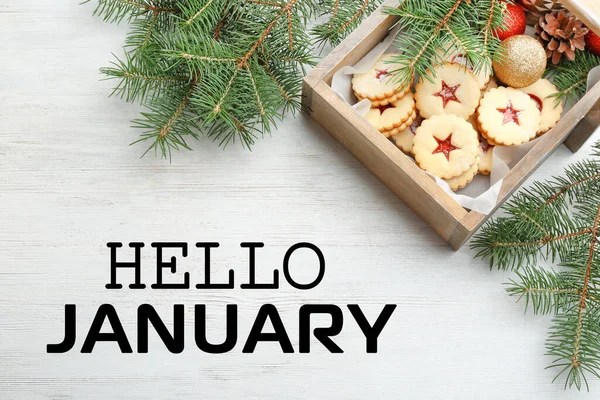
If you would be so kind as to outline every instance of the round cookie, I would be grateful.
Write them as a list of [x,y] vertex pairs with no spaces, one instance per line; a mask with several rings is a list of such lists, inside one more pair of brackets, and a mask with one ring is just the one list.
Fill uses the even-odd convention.
[[479,143],[476,132],[468,121],[454,115],[443,115],[434,116],[423,121],[421,126],[417,128],[413,144],[413,151],[417,165],[423,169],[440,178],[447,179],[458,177],[472,168],[476,161]]
[[457,177],[449,179],[443,179],[449,186],[451,190],[455,191],[463,188],[474,179],[478,172],[480,162],[478,157],[475,163],[469,170]]
[[455,49],[451,48],[447,50],[439,49],[438,53],[443,60],[446,61],[459,64],[469,69],[475,76],[480,86],[480,90],[485,89],[491,77],[491,66],[485,66],[481,68],[478,72],[475,72],[471,64],[467,62],[467,61],[463,54]]
[[418,115],[419,114],[415,111],[409,118],[408,120],[404,122],[401,126],[392,130],[387,131],[384,133],[389,133],[390,136],[396,135],[402,132],[403,131],[412,124]]
[[392,140],[393,139],[397,147],[401,149],[405,154],[412,154],[414,137],[417,129],[422,123],[423,119],[420,115],[416,114],[414,119],[412,123],[408,127],[396,134],[392,136]]
[[534,101],[526,94],[516,89],[505,87],[500,87],[491,90],[485,94],[477,111],[477,119],[481,135],[485,137],[491,144],[508,146],[519,145],[527,142],[535,138],[539,127],[540,113]]
[[478,173],[482,175],[489,175],[492,170],[492,166],[493,154],[494,146],[488,143],[486,139],[480,136],[479,141],[480,139],[479,154],[480,162],[478,168]]
[[540,112],[540,124],[537,132],[537,136],[541,136],[555,126],[560,119],[563,111],[563,106],[561,102],[557,104],[554,97],[548,97],[558,92],[558,90],[555,85],[546,79],[540,79],[533,84],[527,87],[516,89],[529,95],[530,98],[535,102],[537,107]]
[[484,95],[492,89],[499,87],[499,86],[496,79],[493,77],[492,77],[481,94],[481,98],[483,98]]
[[389,137],[391,131],[401,127],[406,127],[406,124],[415,113],[415,106],[412,93],[410,93],[393,103],[383,106],[372,108],[369,110],[365,118],[387,137]]
[[374,106],[382,106],[397,101],[406,93],[410,90],[410,86],[400,87],[392,75],[392,71],[403,67],[396,63],[392,63],[392,59],[396,54],[390,53],[382,56],[368,72],[360,74],[355,74],[352,80],[352,87],[354,92],[359,99],[367,99],[371,100]]
[[467,69],[459,64],[447,62],[439,66],[435,67],[431,76],[421,78],[416,86],[415,98],[418,110],[424,118],[428,118],[434,115],[445,114],[452,114],[466,119],[474,113],[479,101],[481,93],[479,83],[474,75]]

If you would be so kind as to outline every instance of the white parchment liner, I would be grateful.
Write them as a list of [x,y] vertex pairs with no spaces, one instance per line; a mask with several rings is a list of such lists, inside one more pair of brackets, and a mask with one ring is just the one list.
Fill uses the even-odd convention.
[[[499,146],[494,147],[492,170],[490,176],[477,175],[473,181],[467,187],[456,192],[452,191],[446,182],[441,179],[434,177],[439,186],[443,188],[449,195],[465,208],[485,214],[490,213],[496,205],[503,179],[513,166],[534,146],[538,138],[522,145],[509,147]],[[365,116],[371,106],[371,102],[367,98],[358,102],[352,90],[351,80],[354,74],[367,72],[384,53],[398,51],[392,44],[398,32],[397,28],[391,31],[389,35],[369,52],[366,56],[353,66],[345,66],[335,73],[332,79],[332,89],[348,103],[360,116]],[[600,66],[593,69],[588,76],[588,89],[600,80]]]

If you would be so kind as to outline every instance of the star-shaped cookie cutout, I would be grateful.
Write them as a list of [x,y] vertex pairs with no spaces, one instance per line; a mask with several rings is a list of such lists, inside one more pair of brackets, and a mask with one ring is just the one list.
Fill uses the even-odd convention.
[[519,116],[522,110],[518,110],[514,109],[511,102],[509,102],[506,108],[502,109],[503,108],[499,108],[496,110],[503,114],[503,125],[513,122],[517,124],[518,125],[520,125],[519,120]]
[[443,153],[449,162],[450,153],[455,150],[459,149],[460,148],[454,146],[451,142],[452,138],[452,134],[450,134],[446,139],[442,140],[434,136],[434,138],[438,144],[438,147],[431,153],[434,154]]
[[381,81],[384,77],[388,75],[389,71],[389,68],[385,68],[387,69],[382,69],[376,70],[375,78]]
[[434,93],[434,97],[435,96],[442,98],[443,104],[444,109],[450,101],[455,101],[461,104],[461,102],[456,96],[456,92],[460,85],[460,84],[453,86],[448,86],[446,82],[442,80],[442,88],[440,92]]

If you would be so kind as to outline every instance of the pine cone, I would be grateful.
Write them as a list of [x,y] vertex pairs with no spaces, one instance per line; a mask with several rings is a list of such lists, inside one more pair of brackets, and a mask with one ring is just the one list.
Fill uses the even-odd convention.
[[549,12],[562,10],[563,8],[562,4],[557,1],[559,0],[517,0],[516,3],[520,5],[525,9],[526,13],[527,20],[527,24],[534,26],[538,21],[540,17]]
[[564,55],[572,62],[575,58],[575,50],[584,50],[585,46],[585,36],[589,30],[574,16],[562,10],[560,11],[552,11],[539,18],[538,24],[535,27],[538,39],[545,48],[547,57],[552,59],[553,64],[558,64]]

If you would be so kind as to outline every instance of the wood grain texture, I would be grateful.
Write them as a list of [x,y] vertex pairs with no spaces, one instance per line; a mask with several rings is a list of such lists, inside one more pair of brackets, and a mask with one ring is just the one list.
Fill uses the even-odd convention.
[[[554,372],[543,369],[551,360],[543,354],[549,319],[523,314],[522,305],[507,297],[502,284],[510,274],[491,272],[466,249],[454,253],[408,207],[312,120],[304,116],[286,119],[272,137],[260,141],[251,153],[234,146],[221,150],[206,138],[192,144],[196,151],[177,153],[171,165],[150,156],[139,160],[143,147],[129,145],[139,134],[129,123],[140,108],[107,97],[112,83],[99,80],[98,67],[106,65],[123,40],[124,26],[106,25],[90,16],[93,5],[78,6],[74,0],[5,0],[0,3],[0,204],[0,400],[70,399],[420,399],[553,400],[598,398],[600,382],[592,381],[592,394],[563,391],[562,384],[551,384]],[[45,344],[61,340],[62,306],[75,302],[81,317],[77,333],[83,336],[98,305],[111,302],[118,309],[131,340],[135,345],[135,307],[150,302],[166,317],[175,303],[186,303],[186,317],[195,303],[208,304],[209,339],[219,340],[223,334],[225,304],[240,305],[240,343],[244,340],[260,304],[277,304],[295,347],[298,335],[297,310],[303,303],[362,304],[370,318],[387,302],[399,305],[379,340],[379,354],[364,354],[364,340],[348,312],[338,343],[346,352],[332,356],[316,344],[312,354],[282,354],[274,345],[260,344],[255,354],[241,354],[241,343],[229,354],[211,357],[194,349],[190,318],[186,324],[186,350],[181,355],[169,355],[153,336],[148,354],[121,355],[111,344],[98,344],[98,351],[88,356],[76,352],[53,356],[45,354]],[[273,268],[280,268],[284,250],[297,241],[312,241],[323,250],[327,263],[326,277],[317,289],[297,292],[284,283],[279,291],[109,291],[103,288],[109,279],[107,241],[160,241],[188,241],[215,240],[222,244],[214,254],[215,279],[224,279],[227,269],[234,268],[238,284],[246,277],[246,254],[238,243],[252,239],[267,244],[257,255],[259,279],[268,279]],[[560,147],[532,177],[544,179],[590,152],[587,144],[575,155]],[[193,252],[177,266],[198,281],[202,276],[202,256]],[[144,253],[145,281],[154,277],[152,252]],[[315,270],[294,265],[298,279],[308,279]]]

